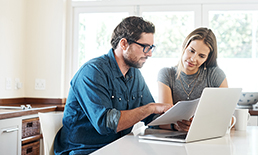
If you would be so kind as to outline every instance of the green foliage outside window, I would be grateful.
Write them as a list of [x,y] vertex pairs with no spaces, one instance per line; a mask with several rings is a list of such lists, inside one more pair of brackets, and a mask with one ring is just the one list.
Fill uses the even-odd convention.
[[111,36],[112,32],[109,32],[109,31],[106,26],[106,23],[102,22],[100,27],[97,31],[97,35],[96,40],[98,50],[99,49],[104,46],[105,47],[107,47],[107,51],[110,47],[112,45],[110,44]]
[[182,46],[184,39],[189,32],[193,29],[193,18],[189,12],[173,13],[169,12],[165,13],[157,13],[151,14],[148,13],[144,14],[144,18],[154,23],[155,27],[156,27],[155,38],[155,42],[156,48],[153,54],[153,58],[179,58],[181,55]]
[[86,53],[85,54],[86,47],[86,43],[85,45],[86,39],[86,22],[84,18],[80,23],[79,34],[80,32],[79,39],[79,63],[80,65],[83,64]]
[[[257,22],[258,21],[253,21],[253,13],[227,12],[218,12],[220,13],[215,13],[210,15],[210,27],[214,32],[217,38],[218,46],[219,57],[224,58],[252,58],[252,48],[256,48],[255,49],[257,53],[257,47],[253,47],[252,40],[257,38],[257,32],[258,34],[257,27],[258,29]],[[256,38],[252,37],[253,33],[256,33]]]
[[[217,39],[218,46],[219,58],[251,58],[255,57],[258,58],[258,12],[256,11],[249,12],[231,11],[223,11],[219,12],[211,12],[210,15],[209,28],[211,28],[215,34]],[[156,48],[153,54],[153,58],[179,58],[181,55],[182,45],[185,38],[194,28],[194,18],[192,12],[146,12],[142,15],[144,19],[153,22],[156,28],[155,38],[155,42]],[[110,41],[112,32],[108,26],[107,28],[107,22],[103,21],[104,22],[99,21],[99,22],[96,26],[97,30],[95,39],[96,45],[96,52],[111,49]],[[81,18],[79,28],[80,29],[79,36],[79,64],[83,64],[85,60],[86,52],[86,38],[91,36],[87,36],[86,32],[87,27],[86,18]],[[108,16],[107,17],[112,19],[112,15]]]

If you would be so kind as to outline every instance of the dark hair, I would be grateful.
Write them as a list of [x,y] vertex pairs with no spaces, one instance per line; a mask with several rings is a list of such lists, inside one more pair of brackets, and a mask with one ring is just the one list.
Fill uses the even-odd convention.
[[217,66],[217,43],[215,34],[211,31],[213,30],[203,27],[199,28],[198,28],[191,32],[185,39],[183,43],[182,52],[182,53],[178,66],[177,74],[178,76],[176,77],[179,77],[180,73],[182,70],[183,66],[182,57],[184,54],[185,50],[189,45],[192,42],[190,41],[199,40],[203,40],[204,43],[209,47],[210,51],[210,52],[207,59],[202,65],[201,67],[207,66],[208,67],[212,67]]
[[[122,21],[114,30],[112,34],[111,40],[111,44],[113,49],[117,49],[116,48],[120,40],[123,38],[130,40],[136,41],[140,39],[143,32],[148,33],[155,33],[155,27],[153,23],[143,20],[143,18],[141,17],[132,16],[124,19]],[[128,42],[129,44],[131,43],[129,42]]]

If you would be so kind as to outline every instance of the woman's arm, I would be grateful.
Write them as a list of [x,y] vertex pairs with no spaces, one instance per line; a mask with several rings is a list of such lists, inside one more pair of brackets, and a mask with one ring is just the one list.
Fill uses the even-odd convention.
[[[228,88],[228,86],[227,79],[225,78],[220,86],[220,88],[224,88],[222,87],[227,88]],[[231,123],[232,121],[231,126],[233,122],[233,120],[234,118],[232,116],[232,120]]]
[[221,84],[220,87],[220,88],[224,88],[222,87],[227,88],[228,88],[228,85],[226,77]]
[[[159,81],[158,82],[158,103],[168,103],[173,105],[173,102],[171,90],[168,86],[163,83]],[[160,128],[165,129],[171,129],[171,125],[169,124],[165,125],[159,125]]]
[[169,87],[161,82],[158,81],[158,103],[169,103],[173,105],[173,100],[171,91],[170,87]]

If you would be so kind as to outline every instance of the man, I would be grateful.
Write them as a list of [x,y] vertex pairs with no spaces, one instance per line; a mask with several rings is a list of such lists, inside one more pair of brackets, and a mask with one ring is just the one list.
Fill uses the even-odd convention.
[[112,48],[107,54],[89,61],[82,66],[71,81],[71,85],[64,112],[63,126],[57,134],[55,141],[55,154],[88,154],[131,132],[133,125],[139,121],[144,121],[146,124],[153,120],[154,114],[161,114],[170,108],[171,104],[154,103],[153,98],[140,72],[137,68],[141,68],[149,56],[150,58],[155,47],[153,44],[155,28],[153,24],[145,21],[140,17],[133,16],[124,19],[114,30],[111,41]]

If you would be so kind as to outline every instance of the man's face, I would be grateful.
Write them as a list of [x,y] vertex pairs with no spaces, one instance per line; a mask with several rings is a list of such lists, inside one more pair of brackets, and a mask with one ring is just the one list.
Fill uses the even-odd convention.
[[[152,56],[152,51],[150,50],[149,52],[145,53],[143,51],[144,47],[135,43],[131,43],[133,44],[130,44],[128,50],[124,51],[123,55],[124,59],[124,60],[126,64],[127,65],[131,67],[137,68],[141,68],[147,59],[147,58]],[[141,37],[140,39],[135,42],[137,42],[144,45],[153,45],[154,41],[154,37],[152,33],[142,33]]]

